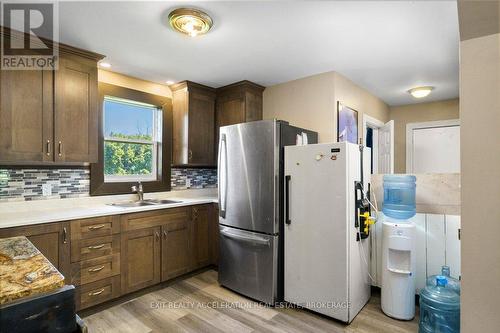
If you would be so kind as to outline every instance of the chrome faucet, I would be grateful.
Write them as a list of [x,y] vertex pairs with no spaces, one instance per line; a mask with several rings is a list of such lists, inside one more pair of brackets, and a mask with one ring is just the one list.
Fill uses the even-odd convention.
[[131,187],[132,192],[133,192],[137,193],[139,201],[143,201],[144,199],[144,195],[143,186],[141,182],[139,180],[138,184]]

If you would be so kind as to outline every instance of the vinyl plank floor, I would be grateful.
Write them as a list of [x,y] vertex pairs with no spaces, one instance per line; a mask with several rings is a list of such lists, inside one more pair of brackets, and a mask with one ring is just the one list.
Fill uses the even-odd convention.
[[411,321],[398,321],[385,316],[380,309],[380,297],[375,294],[350,325],[305,310],[293,308],[273,308],[262,305],[218,285],[216,271],[210,270],[176,281],[172,284],[126,300],[114,302],[107,306],[84,312],[82,315],[90,333],[104,332],[109,333],[117,332],[149,333],[163,332],[214,333],[223,332],[308,333],[328,332],[333,333],[406,333],[418,331],[418,315]]

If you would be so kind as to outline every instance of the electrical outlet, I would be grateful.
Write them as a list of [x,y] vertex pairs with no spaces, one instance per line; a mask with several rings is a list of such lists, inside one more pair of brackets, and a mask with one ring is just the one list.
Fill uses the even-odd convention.
[[46,183],[48,184],[42,184],[42,195],[45,196],[51,196],[52,194],[52,184]]

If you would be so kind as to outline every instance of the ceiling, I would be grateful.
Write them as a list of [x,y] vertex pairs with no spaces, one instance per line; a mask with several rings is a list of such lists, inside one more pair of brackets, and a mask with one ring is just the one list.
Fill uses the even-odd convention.
[[[455,1],[313,1],[287,2],[283,1],[223,2],[87,2],[59,2],[60,40],[65,43],[107,55],[113,71],[156,82],[190,80],[211,86],[217,87],[245,79],[267,86],[327,71],[337,71],[382,99],[391,106],[458,97],[458,65],[459,39],[457,5]],[[202,9],[212,16],[215,24],[206,36],[191,38],[172,31],[168,24],[167,14],[174,8],[188,5]],[[405,91],[419,85],[431,85],[437,87],[428,98],[416,100]]]

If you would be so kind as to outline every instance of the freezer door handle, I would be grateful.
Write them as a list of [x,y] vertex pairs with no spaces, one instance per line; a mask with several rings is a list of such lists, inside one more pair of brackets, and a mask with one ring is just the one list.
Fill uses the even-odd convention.
[[286,224],[290,224],[291,222],[289,214],[289,201],[290,191],[289,193],[290,187],[290,183],[291,177],[290,175],[286,175],[285,178],[285,222]]
[[225,218],[226,214],[227,200],[227,172],[228,174],[227,165],[227,149],[226,134],[222,133],[221,136],[219,146],[219,153],[218,170],[219,174],[218,176],[219,188],[218,192],[219,214],[220,217]]
[[243,241],[248,242],[269,246],[270,244],[270,240],[265,238],[252,235],[243,235],[235,233],[228,231],[225,227],[220,230],[221,235],[225,236],[225,237]]

